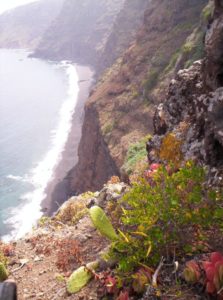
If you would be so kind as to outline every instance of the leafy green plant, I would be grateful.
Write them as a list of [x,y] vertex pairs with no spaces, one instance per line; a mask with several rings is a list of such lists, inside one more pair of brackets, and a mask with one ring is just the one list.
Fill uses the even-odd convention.
[[154,173],[152,181],[148,182],[143,178],[140,183],[135,184],[132,188],[121,200],[119,204],[122,209],[122,213],[121,220],[124,227],[120,231],[120,238],[112,244],[112,249],[109,256],[116,258],[119,263],[119,271],[126,272],[131,271],[141,264],[156,264],[162,255],[167,255],[184,254],[192,251],[196,252],[205,250],[211,228],[220,229],[223,227],[223,211],[218,191],[209,189],[205,187],[205,170],[190,162],[174,173],[169,171],[169,168],[162,167]]

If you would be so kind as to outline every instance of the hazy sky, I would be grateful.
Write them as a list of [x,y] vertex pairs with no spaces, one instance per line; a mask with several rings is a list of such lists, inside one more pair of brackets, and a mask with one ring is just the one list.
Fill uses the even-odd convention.
[[0,13],[1,13],[7,10],[15,7],[18,6],[28,3],[33,2],[38,0],[0,0]]

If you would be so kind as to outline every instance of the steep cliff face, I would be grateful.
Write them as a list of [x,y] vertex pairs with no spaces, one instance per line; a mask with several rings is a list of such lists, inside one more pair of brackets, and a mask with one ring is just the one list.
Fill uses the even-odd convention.
[[42,36],[45,31],[50,25],[59,12],[62,6],[64,0],[43,0],[23,6],[17,8],[0,15],[0,48],[23,48],[34,49],[38,44]]
[[[85,108],[85,120],[82,131],[82,135],[87,138],[82,138],[79,147],[79,161],[77,165],[74,169],[70,171],[67,177],[69,183],[68,188],[68,192],[72,193],[74,191],[79,194],[83,191],[94,190],[94,191],[102,187],[106,180],[110,179],[114,175],[119,175],[119,171],[114,162],[109,152],[109,150],[101,132],[97,109],[92,106],[87,105]],[[80,176],[74,176],[74,174],[83,174],[84,177]]]
[[[154,103],[163,98],[159,96],[164,94],[168,84],[163,84],[164,80],[160,81],[159,78],[162,74],[167,81],[170,72],[164,72],[169,66],[170,62],[176,51],[180,51],[186,43],[186,40],[200,24],[200,15],[203,8],[208,2],[204,0],[199,1],[191,0],[174,0],[170,2],[159,0],[147,2],[147,9],[145,13],[143,25],[138,33],[135,41],[132,45],[124,54],[104,75],[92,92],[87,104],[85,115],[84,127],[81,142],[79,149],[79,162],[75,168],[69,173],[68,184],[71,192],[82,192],[90,188],[96,189],[95,182],[99,186],[108,179],[110,175],[118,174],[123,164],[129,146],[153,130],[153,126],[152,122],[154,109]],[[103,145],[104,153],[109,154],[109,159],[105,156],[98,161],[99,144]],[[92,171],[95,162],[98,163],[98,168],[105,171],[103,176],[98,177],[97,173]],[[91,119],[94,113],[94,122],[98,123],[97,128],[87,121]],[[153,96],[153,91],[157,86],[159,89],[159,93]],[[112,161],[111,172],[105,172]],[[84,178],[81,184],[76,178]],[[100,140],[91,138],[95,136],[100,136]],[[171,68],[175,69],[175,63]],[[86,149],[90,149],[88,155]]]
[[143,0],[139,1],[131,0],[126,0],[120,12],[117,16],[116,20],[113,26],[111,33],[108,38],[104,48],[97,62],[96,67],[97,71],[100,73],[106,68],[111,66],[117,58],[118,58],[122,55],[124,50],[126,50],[131,42],[135,39],[136,33],[142,23],[144,12],[146,8],[151,1],[152,0]]
[[[206,52],[205,59],[194,63],[190,68],[179,71],[175,79],[171,81],[165,102],[159,106],[156,112],[154,120],[155,135],[147,146],[149,161],[174,161],[174,157],[171,157],[170,153],[171,147],[164,149],[167,144],[168,139],[175,140],[179,145],[178,150],[181,154],[181,160],[188,160],[192,159],[202,164],[207,164],[210,168],[211,172],[222,171],[223,161],[223,126],[222,122],[223,112],[222,66],[223,58],[222,42],[223,34],[223,2],[215,0],[215,10],[212,17],[209,21],[209,27],[206,34],[205,41],[205,48]],[[222,181],[221,178],[212,176],[212,178]]]
[[116,17],[123,5],[124,0],[103,0],[99,1],[95,0],[86,0],[82,1],[76,0],[66,0],[59,15],[45,33],[40,43],[35,51],[34,56],[55,59],[55,60],[68,59],[73,60],[80,63],[93,65],[97,59],[98,55],[103,48],[110,33]]

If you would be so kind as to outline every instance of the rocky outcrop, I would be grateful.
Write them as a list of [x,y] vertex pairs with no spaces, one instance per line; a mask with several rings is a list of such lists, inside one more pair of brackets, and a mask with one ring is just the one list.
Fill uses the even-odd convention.
[[160,153],[164,141],[170,134],[181,143],[182,160],[188,160],[192,159],[220,170],[223,165],[223,124],[222,120],[223,114],[223,81],[221,83],[223,55],[222,43],[223,35],[223,13],[221,1],[215,1],[215,10],[213,16],[206,34],[205,41],[206,56],[204,60],[195,62],[189,69],[179,71],[175,79],[172,80],[170,84],[168,94],[164,103],[159,105],[154,118],[154,125],[155,135],[147,146],[149,162],[161,160]]
[[[114,175],[119,175],[119,171],[115,163],[111,157],[107,146],[102,136],[98,118],[97,112],[94,107],[86,106],[85,113],[85,120],[82,131],[82,138],[80,143],[79,150],[78,154],[79,158],[78,164],[69,172],[68,176],[70,184],[69,186],[70,190],[79,193],[89,190],[93,190],[94,191],[100,189],[106,181]],[[78,175],[83,174],[82,177]]]

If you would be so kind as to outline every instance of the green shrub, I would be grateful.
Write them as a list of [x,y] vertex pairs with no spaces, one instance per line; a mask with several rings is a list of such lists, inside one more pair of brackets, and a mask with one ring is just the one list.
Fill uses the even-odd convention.
[[195,166],[193,163],[188,163],[177,172],[173,173],[167,170],[163,167],[156,172],[149,182],[142,180],[141,183],[135,184],[132,188],[121,200],[119,204],[122,209],[121,219],[123,226],[120,239],[112,244],[112,249],[109,255],[119,261],[119,270],[123,272],[131,271],[141,264],[156,264],[162,255],[167,256],[182,255],[199,251],[204,251],[211,229],[215,228],[215,233],[223,228],[223,214],[222,201],[218,191],[207,189],[204,184],[205,180],[205,172],[203,168]]
[[116,122],[110,122],[106,123],[102,129],[102,131],[103,135],[107,135],[111,133],[114,127],[115,123]]
[[211,16],[213,12],[214,6],[213,2],[211,2],[207,4],[202,11],[201,16],[201,17],[204,22],[207,22]]
[[131,145],[128,150],[126,158],[124,163],[123,168],[128,175],[129,175],[133,173],[137,164],[138,163],[142,160],[145,160],[147,155],[146,148],[146,142],[152,137],[148,135],[149,136],[146,136],[138,142],[134,144]]
[[190,54],[189,59],[185,64],[184,67],[186,68],[190,67],[193,63],[194,62],[203,58],[205,54],[204,44],[203,39],[204,33],[202,32],[198,32],[196,37],[196,41],[194,42],[194,46]]
[[161,73],[160,69],[151,69],[146,80],[143,83],[143,87],[145,92],[144,92],[146,96],[154,87],[155,87],[158,81],[160,73]]
[[183,46],[183,52],[184,54],[188,54],[191,53],[191,52],[195,46],[193,42],[189,41],[187,41]]
[[169,63],[167,67],[165,68],[164,73],[168,73],[169,72],[174,68],[177,61],[180,55],[180,49],[178,49],[172,56]]

